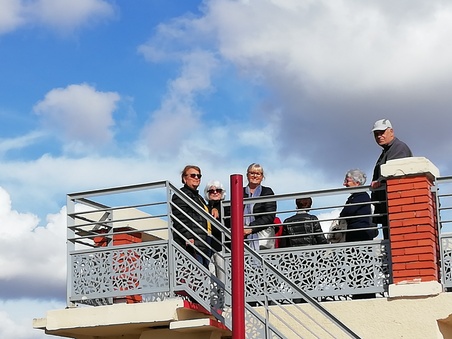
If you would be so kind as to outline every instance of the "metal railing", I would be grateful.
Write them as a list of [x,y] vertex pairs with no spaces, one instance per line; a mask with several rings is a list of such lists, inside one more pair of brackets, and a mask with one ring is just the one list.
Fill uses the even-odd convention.
[[[230,231],[168,181],[151,183],[69,194],[67,201],[68,225],[67,237],[68,261],[67,306],[112,304],[118,302],[150,302],[178,296],[195,300],[230,328],[231,324],[231,298]],[[245,245],[245,277],[247,337],[303,337],[308,333],[321,337],[336,337],[338,331],[350,337],[359,337],[337,318],[326,310],[319,301],[348,298],[355,295],[374,293],[384,297],[392,280],[388,241],[382,239],[381,235],[374,240],[350,243],[327,244],[256,251]],[[221,235],[221,250],[216,251],[215,265],[207,269],[173,239],[182,236],[172,225],[174,206],[170,199],[175,194],[210,223]],[[295,198],[311,197],[314,202],[309,212],[316,215],[324,230],[337,217],[351,192],[369,192],[369,187],[357,187],[284,194],[253,199],[245,199],[245,203],[271,201],[277,201],[277,216],[282,220],[299,211],[295,207]],[[437,178],[436,192],[441,244],[442,282],[447,287],[452,287],[451,267],[452,251],[452,234],[446,231],[452,225],[452,177]],[[304,301],[314,307],[308,314],[299,304]],[[251,305],[263,306],[263,312]],[[223,205],[226,209],[231,202],[225,201]],[[204,239],[193,232],[193,237]],[[323,322],[316,322],[321,317]]]
[[438,231],[440,235],[440,251],[441,273],[441,278],[443,286],[448,290],[452,290],[452,176],[441,177],[436,180],[436,186],[433,188],[436,195],[437,207]]

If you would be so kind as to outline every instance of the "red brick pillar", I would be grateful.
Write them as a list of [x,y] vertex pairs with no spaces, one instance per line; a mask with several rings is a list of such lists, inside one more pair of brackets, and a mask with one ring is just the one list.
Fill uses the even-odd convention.
[[[139,261],[139,253],[133,253],[133,250],[131,249],[132,254],[125,255],[114,256],[113,260],[113,264],[116,268],[116,272],[121,273],[117,279],[127,281],[127,283],[137,287],[139,286],[139,273],[133,272],[133,264]],[[131,232],[133,229],[129,227],[120,227],[114,229],[113,238],[113,246],[125,245],[134,243],[138,243],[142,241],[141,234],[140,232]],[[142,295],[130,295],[123,298],[114,298],[114,303],[120,303],[124,302],[129,303],[137,303],[142,301]],[[96,246],[104,247],[107,246],[108,241],[106,236],[98,236],[93,238]],[[130,232],[128,233],[118,233],[120,232]],[[132,270],[128,268],[132,266]],[[122,287],[121,290],[125,290]]]
[[387,184],[388,216],[389,220],[393,284],[389,289],[389,297],[439,294],[443,290],[440,283],[439,244],[439,238],[436,214],[436,197],[431,191],[435,178],[440,175],[438,170],[427,158],[405,158],[390,161],[382,167],[382,175],[386,176]]

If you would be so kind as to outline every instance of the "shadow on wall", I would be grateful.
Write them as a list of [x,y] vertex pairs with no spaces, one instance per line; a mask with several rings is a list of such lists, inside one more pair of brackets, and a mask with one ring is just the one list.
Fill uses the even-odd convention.
[[450,314],[447,318],[443,319],[438,319],[437,321],[439,329],[444,339],[452,339],[452,314]]

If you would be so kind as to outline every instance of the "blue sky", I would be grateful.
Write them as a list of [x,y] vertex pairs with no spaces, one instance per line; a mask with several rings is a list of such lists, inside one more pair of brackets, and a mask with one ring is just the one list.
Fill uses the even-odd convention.
[[67,193],[168,179],[177,185],[180,171],[188,162],[202,167],[204,183],[216,178],[227,184],[231,173],[242,173],[251,162],[261,163],[266,171],[266,183],[277,193],[340,187],[345,172],[351,168],[361,168],[370,175],[380,151],[370,132],[373,122],[384,117],[391,120],[397,136],[408,144],[415,155],[429,158],[445,176],[452,174],[450,125],[452,104],[452,2],[440,0],[380,1],[376,2],[287,0],[136,0],[132,1],[92,0],[0,0],[0,264],[0,338],[45,338],[42,332],[31,329],[31,318],[44,316],[48,309],[65,307],[65,201]]

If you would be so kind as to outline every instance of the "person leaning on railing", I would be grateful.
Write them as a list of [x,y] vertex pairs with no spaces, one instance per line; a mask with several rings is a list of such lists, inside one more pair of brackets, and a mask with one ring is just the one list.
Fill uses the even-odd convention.
[[300,209],[296,214],[284,220],[282,235],[279,241],[280,245],[279,247],[285,247],[302,246],[320,244],[326,244],[327,240],[323,232],[320,224],[316,216],[308,213],[312,205],[312,199],[309,197],[305,198],[300,198],[295,200],[297,209]]
[[[391,122],[387,119],[382,119],[375,122],[372,131],[377,144],[382,147],[382,151],[375,165],[371,185],[372,189],[378,189],[381,185],[385,183],[385,179],[381,175],[381,165],[385,164],[387,161],[397,159],[408,157],[412,157],[412,152],[409,147],[395,136]],[[383,228],[383,233],[384,239],[389,239],[389,235],[386,199],[387,200],[386,190],[380,190],[382,189],[373,191],[371,195],[372,201],[377,201],[374,203],[375,209],[375,214],[383,214],[380,216],[375,216],[373,220],[375,224],[381,224]]]
[[[211,233],[211,224],[201,215],[175,194],[171,198],[174,205],[172,208],[172,214],[174,215],[173,224],[175,228],[186,240],[174,233],[174,240],[178,243],[190,253],[202,264],[206,267],[209,267],[211,252],[210,247],[197,238],[204,240],[209,245],[212,238],[208,235]],[[201,170],[198,166],[190,165],[186,165],[181,174],[181,178],[184,185],[181,190],[197,204],[208,211],[207,205],[203,198],[199,193],[197,188],[199,187],[201,180]],[[190,230],[198,236],[196,238],[190,231]],[[204,253],[206,257],[201,254],[200,251]],[[189,217],[185,216],[184,211]],[[179,223],[176,218],[181,221]],[[191,219],[195,221],[194,223]]]
[[[377,235],[376,228],[370,230],[365,228],[369,228],[374,225],[371,222],[371,202],[370,197],[367,192],[356,192],[351,194],[347,200],[345,205],[339,215],[340,218],[353,217],[345,219],[347,223],[347,230],[345,240],[346,242],[372,240]],[[355,187],[364,185],[366,181],[366,174],[362,171],[358,169],[352,169],[346,172],[343,184],[346,187]]]
[[[345,242],[349,242],[371,240],[378,234],[378,229],[375,227],[370,229],[371,226],[375,226],[371,223],[371,202],[370,197],[367,192],[355,192],[350,195],[346,202],[346,204],[340,213],[340,218],[353,217],[345,219],[347,222],[347,230],[345,238]],[[366,181],[366,174],[362,171],[358,169],[348,170],[345,176],[343,185],[346,187],[355,187],[364,185]],[[359,294],[353,294],[351,299],[362,299],[375,298],[375,293],[363,293]],[[364,277],[359,274],[353,274],[352,278],[358,282]]]

